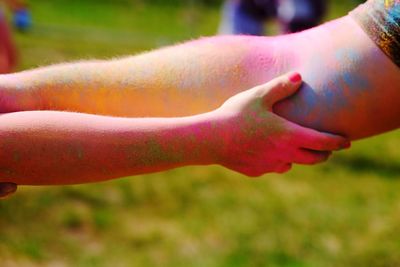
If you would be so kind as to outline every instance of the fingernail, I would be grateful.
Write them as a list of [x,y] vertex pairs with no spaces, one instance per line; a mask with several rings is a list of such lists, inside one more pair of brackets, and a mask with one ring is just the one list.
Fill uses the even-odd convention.
[[301,81],[302,80],[302,76],[299,73],[295,72],[289,75],[289,80],[293,83],[297,83]]

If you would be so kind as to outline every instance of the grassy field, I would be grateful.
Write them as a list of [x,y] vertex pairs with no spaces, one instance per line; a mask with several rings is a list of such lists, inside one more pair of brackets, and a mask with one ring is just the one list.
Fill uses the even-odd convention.
[[[8,267],[19,266],[154,266],[233,267],[252,266],[303,267],[356,266],[391,267],[400,266],[400,160],[400,132],[395,132],[357,143],[351,150],[337,154],[329,163],[315,167],[297,167],[286,176],[268,175],[259,180],[252,180],[218,167],[200,168],[183,168],[160,174],[128,178],[100,184],[51,188],[21,188],[16,196],[0,203],[0,266]],[[34,29],[29,34],[16,34],[16,40],[21,51],[21,69],[57,62],[85,58],[109,58],[138,52],[200,36],[213,34],[217,26],[219,11],[192,4],[187,6],[149,6],[137,1],[130,5],[99,3],[93,1],[31,0],[35,23]],[[333,6],[330,18],[342,15],[355,5]]]

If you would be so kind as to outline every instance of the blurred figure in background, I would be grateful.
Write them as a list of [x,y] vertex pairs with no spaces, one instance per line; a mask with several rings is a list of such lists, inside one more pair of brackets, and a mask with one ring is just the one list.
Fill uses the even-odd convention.
[[[16,65],[17,61],[17,54],[15,46],[12,37],[11,31],[9,28],[4,12],[0,8],[0,73],[7,73],[13,71]],[[25,2],[20,0],[4,0],[3,2],[9,7],[12,13],[13,17],[13,24],[15,28],[21,31],[25,31],[29,29],[31,25],[31,17]]]
[[17,30],[21,31],[25,31],[29,29],[31,27],[32,23],[31,16],[27,5],[25,1],[21,0],[4,0],[4,1],[13,13],[13,25]]
[[281,28],[281,33],[292,33],[302,31],[317,26],[321,21],[325,13],[327,0],[227,0],[224,6],[222,22],[219,30],[220,34],[241,34],[262,36],[265,32],[264,24],[268,19],[277,18]]
[[0,9],[0,73],[6,73],[11,72],[14,68],[16,64],[16,50],[11,36],[11,32],[8,26],[4,13]]

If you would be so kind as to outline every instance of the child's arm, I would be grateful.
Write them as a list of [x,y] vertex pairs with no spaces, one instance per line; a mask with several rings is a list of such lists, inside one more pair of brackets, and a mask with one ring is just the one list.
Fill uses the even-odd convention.
[[292,163],[313,164],[324,161],[329,157],[330,151],[347,147],[349,144],[344,138],[321,133],[298,126],[278,117],[272,113],[272,106],[277,102],[293,94],[302,83],[297,75],[279,77],[268,84],[242,93],[230,99],[221,107],[211,112],[195,116],[176,118],[119,118],[66,112],[44,111],[30,111],[4,114],[0,116],[0,181],[30,185],[47,185],[88,183],[133,175],[157,172],[188,165],[201,165],[218,164],[250,176],[258,176],[268,172],[284,172],[289,170]]
[[[253,62],[249,57],[252,47],[248,43],[258,44],[255,40],[245,37],[217,37],[199,40],[138,55],[120,59],[86,61],[55,65],[14,74],[0,76],[0,111],[7,112],[13,111],[48,110],[75,111],[94,114],[135,117],[147,116],[168,117],[192,115],[210,111],[218,107],[229,97],[267,81],[258,77],[263,70],[255,70],[252,66]],[[283,74],[278,71],[274,71],[274,77]]]
[[387,58],[354,21],[347,17],[300,34],[274,38],[236,36],[215,37],[187,43],[128,58],[109,61],[97,61],[58,65],[10,75],[0,76],[0,111],[5,112],[25,110],[57,110],[74,111],[97,114],[133,117],[167,117],[186,116],[207,112],[219,107],[226,99],[238,93],[268,81],[284,72],[292,70],[300,70],[305,79],[306,85],[297,95],[277,107],[276,113],[298,124],[327,132],[339,133],[355,140],[391,130],[400,125],[399,116],[400,80],[399,69]]

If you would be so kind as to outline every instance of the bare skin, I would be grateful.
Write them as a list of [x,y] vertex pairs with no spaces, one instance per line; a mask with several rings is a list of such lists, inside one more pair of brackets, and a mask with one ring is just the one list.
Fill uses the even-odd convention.
[[283,173],[291,168],[292,163],[307,164],[314,164],[325,161],[330,155],[330,151],[341,149],[349,145],[345,138],[322,133],[296,125],[279,117],[272,112],[273,105],[297,91],[301,84],[301,80],[291,81],[290,76],[286,75],[272,81],[267,84],[242,93],[229,99],[219,108],[211,112],[193,116],[172,118],[122,118],[66,112],[48,111],[35,111],[8,113],[0,116],[0,181],[26,185],[49,185],[72,184],[95,182],[133,175],[157,172],[188,165],[203,165],[218,164],[249,176],[258,176],[271,172]]
[[229,97],[246,89],[269,80],[280,73],[299,68],[305,79],[306,85],[297,95],[276,105],[274,109],[277,113],[294,122],[320,130],[341,134],[355,140],[398,128],[400,123],[399,91],[400,77],[398,69],[348,16],[326,25],[298,34],[274,38],[250,37],[215,37],[160,50],[134,57],[112,61],[84,62],[50,67],[1,77],[3,112],[44,109],[78,111],[90,113],[124,116],[186,116],[215,109]]
[[287,119],[318,130],[342,134],[354,140],[392,130],[399,126],[399,90],[400,78],[398,67],[394,65],[349,17],[344,18],[302,33],[275,38],[257,37],[214,37],[159,50],[133,57],[111,61],[95,61],[59,65],[0,77],[0,84],[2,88],[1,106],[4,112],[27,110],[52,110],[75,111],[96,114],[137,117],[145,116],[156,117],[171,117],[192,115],[210,111],[218,107],[228,98],[240,92],[270,80],[279,74],[298,69],[304,78],[306,85],[297,95],[276,107],[276,111]]

